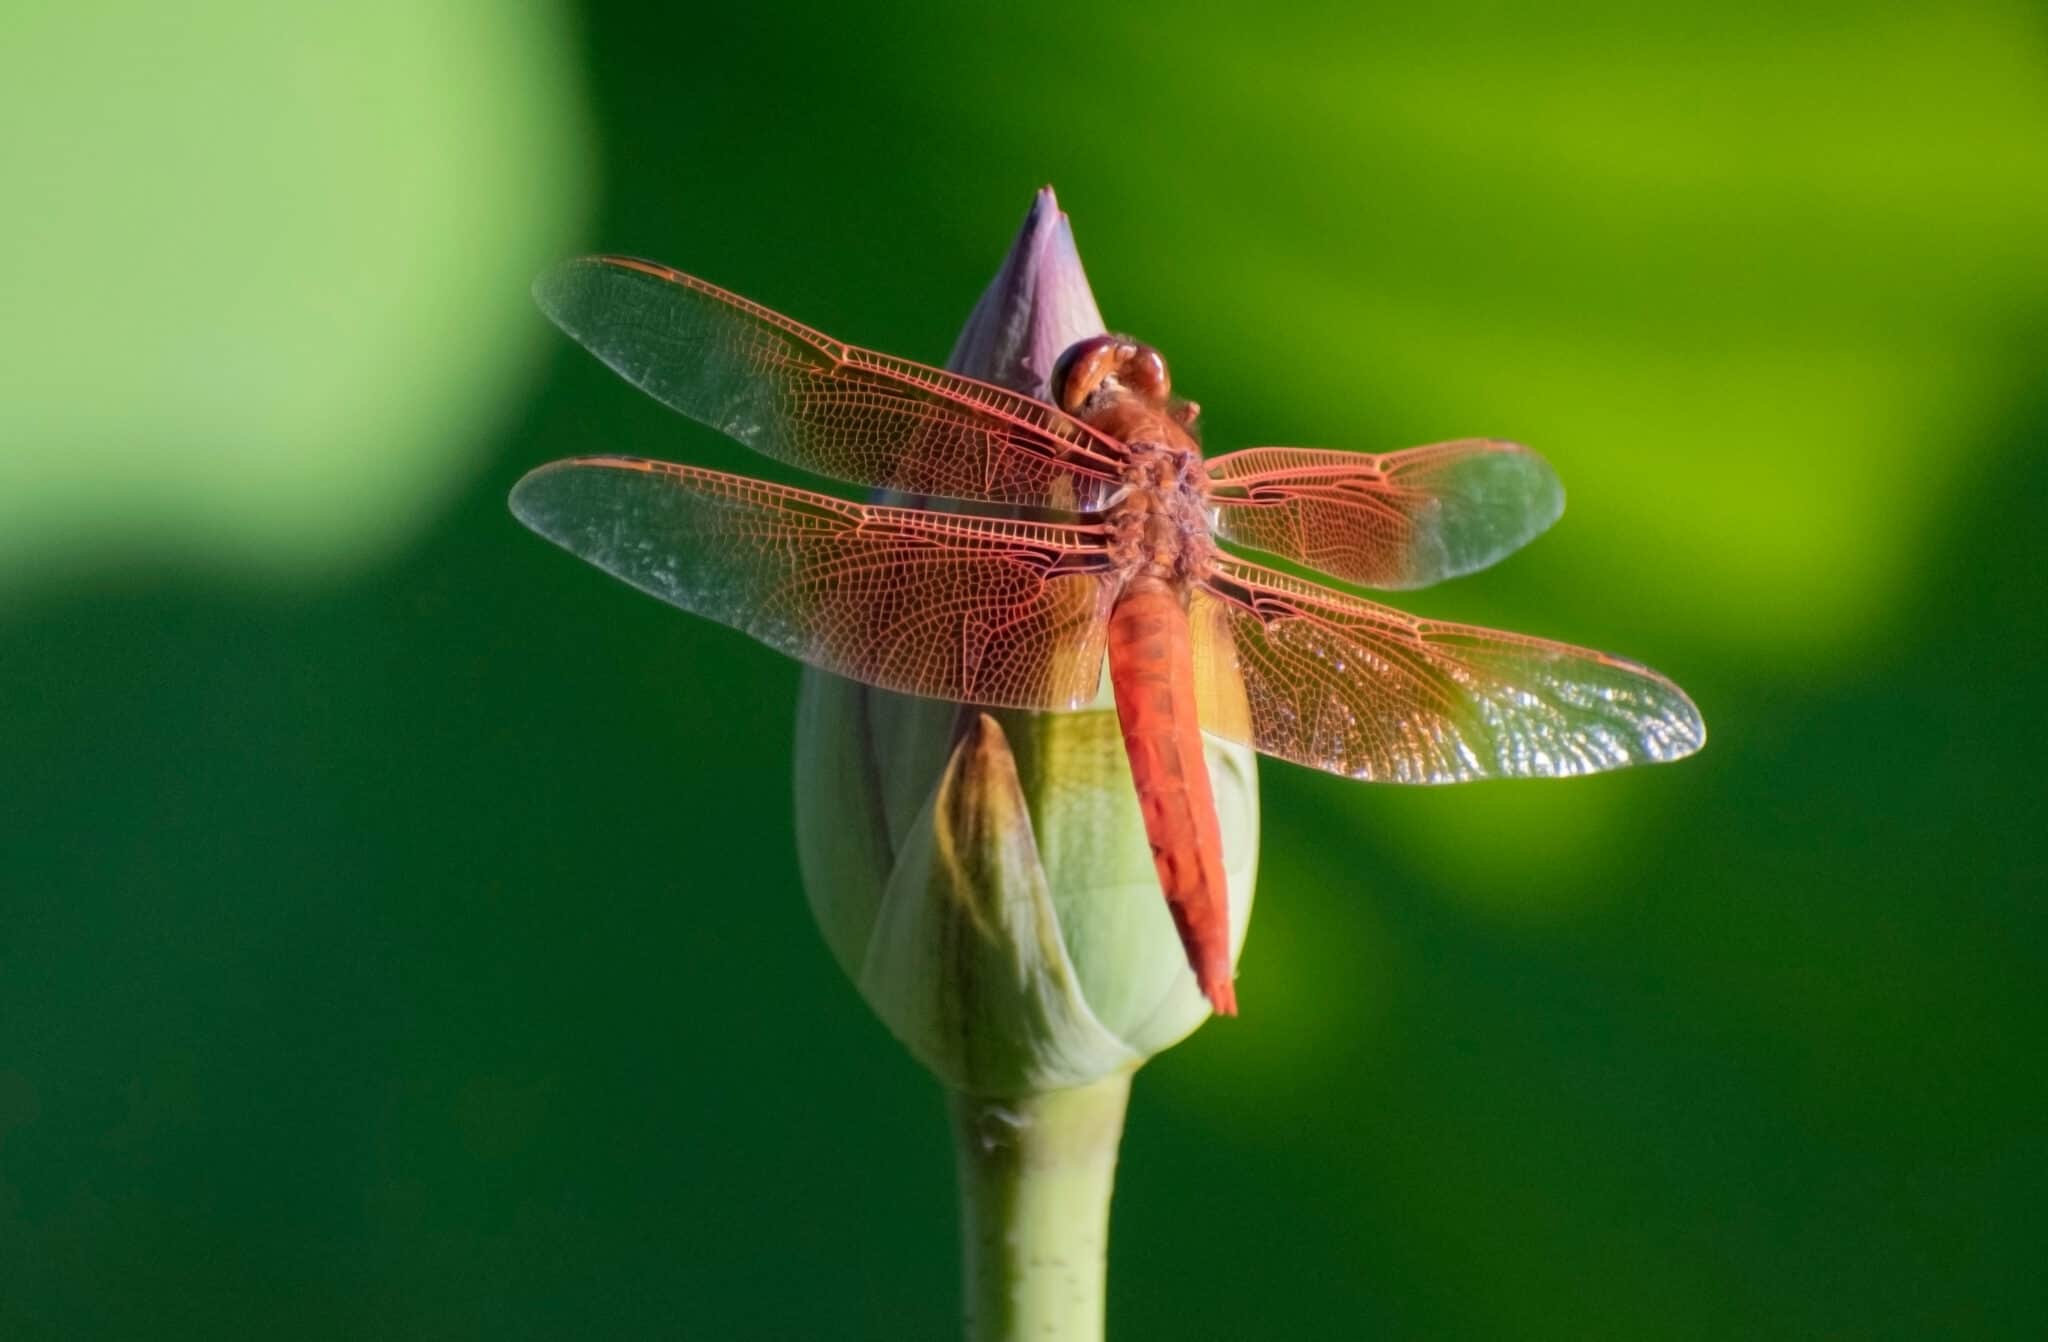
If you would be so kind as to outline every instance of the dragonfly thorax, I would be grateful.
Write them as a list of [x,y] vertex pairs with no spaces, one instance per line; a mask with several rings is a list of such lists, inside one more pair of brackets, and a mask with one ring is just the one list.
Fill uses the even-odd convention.
[[1208,519],[1207,478],[1198,449],[1184,437],[1182,443],[1135,441],[1127,442],[1131,454],[1125,474],[1125,486],[1105,516],[1112,533],[1111,552],[1129,577],[1145,575],[1181,584],[1204,577],[1214,552]]

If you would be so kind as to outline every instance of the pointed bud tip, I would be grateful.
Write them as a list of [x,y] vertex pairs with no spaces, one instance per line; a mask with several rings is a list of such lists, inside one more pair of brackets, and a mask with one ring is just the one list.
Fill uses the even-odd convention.
[[1051,186],[1039,190],[1004,260],[976,306],[949,359],[949,368],[1043,398],[1048,392],[1048,380],[1055,360],[1071,343],[1102,332],[1105,326],[1085,276],[1067,217],[1061,212]]
[[987,711],[975,711],[962,727],[957,750],[961,763],[961,772],[982,785],[992,782],[1007,782],[1015,776],[1015,762],[1002,727]]

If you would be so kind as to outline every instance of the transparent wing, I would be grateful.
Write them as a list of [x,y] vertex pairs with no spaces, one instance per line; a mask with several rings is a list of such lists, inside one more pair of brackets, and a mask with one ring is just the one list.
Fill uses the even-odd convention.
[[1195,680],[1197,719],[1202,730],[1227,739],[1248,744],[1254,740],[1253,725],[1238,656],[1232,603],[1200,586],[1190,590],[1188,609],[1191,650]]
[[1416,588],[1488,566],[1539,535],[1561,514],[1564,500],[1560,483],[1544,459],[1515,442],[1470,438],[1378,456],[1328,450],[1262,447],[1232,453],[1208,462],[1220,536],[1317,569],[1344,580],[1382,589]]
[[664,601],[740,630],[770,647],[825,670],[889,690],[974,703],[1041,710],[1080,707],[1096,695],[1116,577],[1097,527],[1038,523],[870,506],[715,472],[628,457],[559,461],[530,472],[512,491],[511,508],[520,521],[571,552]]
[[1122,446],[1042,402],[955,374],[845,344],[701,280],[651,263],[619,257],[587,257],[563,263],[540,276],[533,289],[543,313],[613,369],[662,403],[763,453],[817,474],[901,493],[1079,511],[1097,510],[1118,485]]
[[1675,684],[1646,667],[1587,649],[1482,628],[1425,620],[1242,561],[1220,557],[1207,585],[1234,643],[1249,710],[1251,743],[1264,753],[1326,771],[1372,781],[1437,784],[1483,778],[1568,776],[1685,757],[1703,745],[1706,730],[1694,705]]

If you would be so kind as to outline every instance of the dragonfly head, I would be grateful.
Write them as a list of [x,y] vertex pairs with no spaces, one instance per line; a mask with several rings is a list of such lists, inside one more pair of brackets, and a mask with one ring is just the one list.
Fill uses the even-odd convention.
[[1165,409],[1170,398],[1170,377],[1164,359],[1155,349],[1124,336],[1102,335],[1080,341],[1067,349],[1056,362],[1050,386],[1056,403],[1069,414],[1082,415],[1094,398],[1131,395],[1152,408]]

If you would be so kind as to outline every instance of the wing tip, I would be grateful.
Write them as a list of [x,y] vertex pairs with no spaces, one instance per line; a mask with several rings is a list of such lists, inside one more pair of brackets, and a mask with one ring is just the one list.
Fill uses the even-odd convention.
[[1675,702],[1663,720],[1682,734],[1675,744],[1676,748],[1654,757],[1653,762],[1662,763],[1673,762],[1690,757],[1703,749],[1708,739],[1708,730],[1703,716],[1694,700],[1679,686],[1667,677],[1657,676]]
[[682,273],[659,263],[623,254],[593,253],[568,258],[551,264],[536,275],[529,288],[537,307],[554,323],[574,335],[577,329],[570,323],[589,296],[580,289],[580,280],[591,271],[628,271],[663,281],[676,281]]
[[575,258],[563,264],[567,266],[583,265],[616,270],[626,270],[665,280],[672,280],[680,277],[682,273],[667,265],[643,258],[621,253],[598,253]]
[[1590,774],[1643,765],[1674,763],[1698,753],[1707,742],[1707,728],[1701,711],[1686,691],[1668,676],[1638,661],[1582,648],[1595,656],[1599,663],[1638,682],[1644,699],[1625,758],[1583,772]]
[[507,508],[517,520],[540,534],[553,536],[544,520],[543,494],[546,483],[566,473],[591,468],[611,469],[656,474],[673,467],[657,460],[623,455],[594,455],[554,460],[530,469],[516,481],[507,494]]
[[1632,659],[1591,649],[1570,649],[1591,654],[1604,666],[1637,680],[1650,695],[1636,737],[1642,751],[1616,767],[1676,762],[1699,752],[1708,740],[1704,716],[1691,696],[1672,678],[1645,664]]

